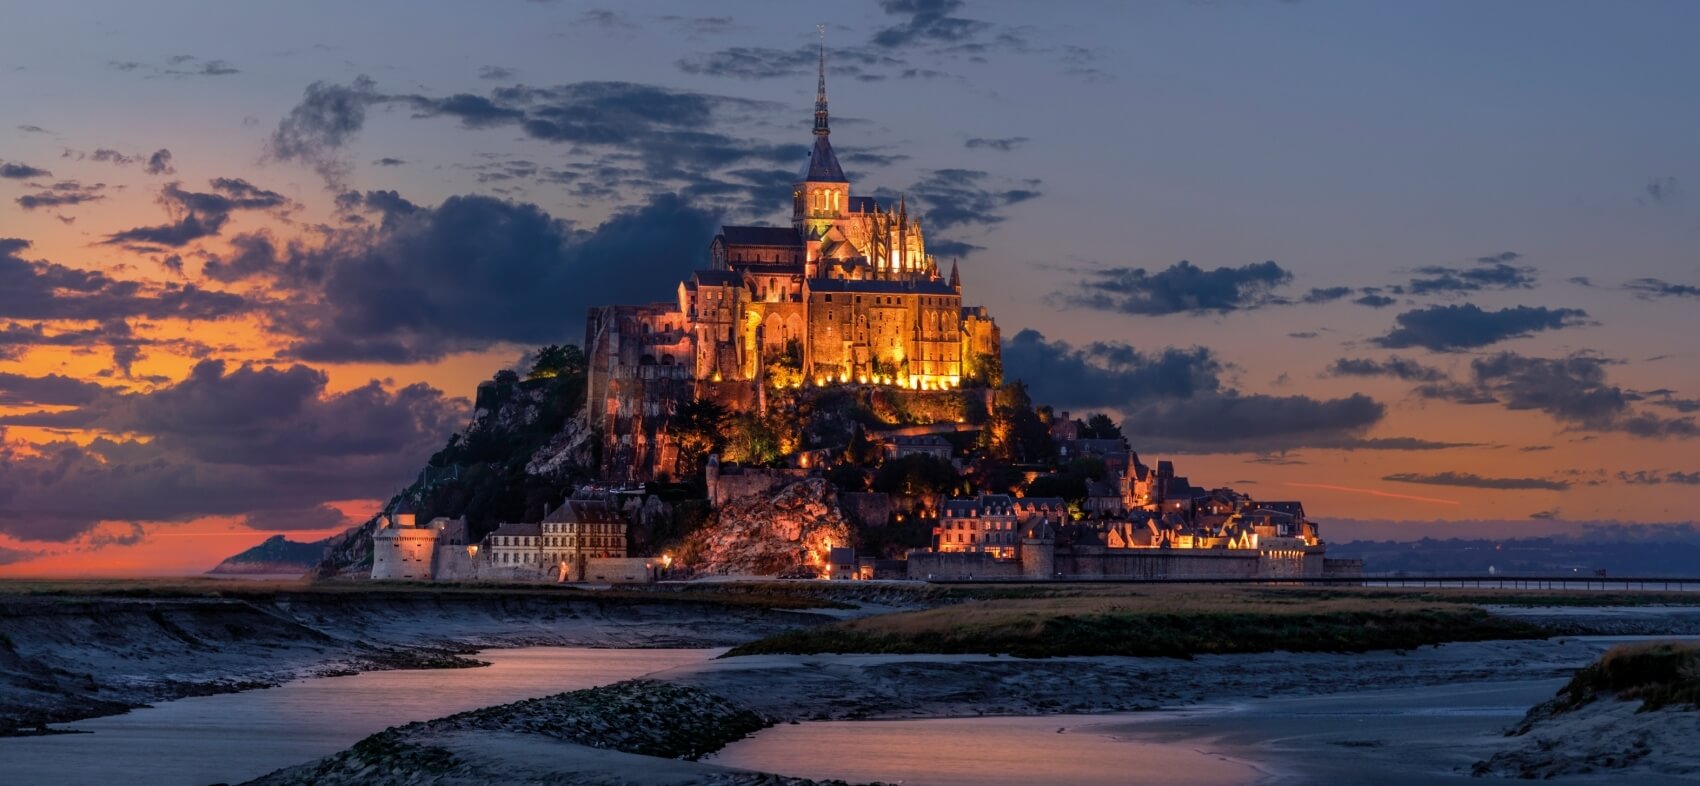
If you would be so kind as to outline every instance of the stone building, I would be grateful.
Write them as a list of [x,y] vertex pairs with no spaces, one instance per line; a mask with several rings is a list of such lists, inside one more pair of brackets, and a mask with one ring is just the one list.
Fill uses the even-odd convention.
[[963,305],[961,272],[953,262],[947,276],[927,248],[921,217],[911,213],[904,198],[884,201],[855,193],[831,145],[823,50],[810,154],[793,186],[792,224],[782,227],[726,226],[709,243],[709,265],[678,285],[672,301],[591,308],[585,328],[589,365],[588,423],[604,435],[604,473],[638,481],[673,466],[663,421],[677,405],[717,385],[713,395],[741,407],[760,406],[769,365],[782,364],[791,384],[835,385],[842,384],[887,385],[918,390],[950,390],[976,379],[995,383],[1001,342],[997,325],[985,308]]
[[546,515],[541,523],[540,561],[545,574],[554,573],[561,581],[584,581],[590,560],[623,559],[627,558],[627,522],[608,501],[598,499],[570,499]]

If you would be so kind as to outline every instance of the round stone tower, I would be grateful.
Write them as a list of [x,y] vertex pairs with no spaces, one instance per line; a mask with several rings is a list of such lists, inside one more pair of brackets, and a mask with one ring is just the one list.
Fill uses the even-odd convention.
[[1041,518],[1024,530],[1020,550],[1020,556],[1023,578],[1047,580],[1055,578],[1055,532],[1047,518]]

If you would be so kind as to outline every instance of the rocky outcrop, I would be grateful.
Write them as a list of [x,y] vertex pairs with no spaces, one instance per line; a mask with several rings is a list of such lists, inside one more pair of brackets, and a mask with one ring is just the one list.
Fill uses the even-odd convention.
[[289,574],[299,575],[317,566],[323,557],[329,541],[325,540],[307,543],[294,542],[281,535],[274,535],[258,545],[225,560],[211,570],[210,574],[228,575]]
[[526,466],[526,474],[534,476],[548,478],[569,478],[583,475],[588,467],[594,466],[594,434],[577,418],[570,420],[542,447],[533,453]]
[[797,568],[823,569],[830,548],[853,545],[852,529],[839,508],[834,487],[822,478],[811,478],[796,482],[768,495],[756,495],[730,501],[719,510],[712,523],[693,535],[690,550],[694,567],[703,572],[718,575],[775,575]]

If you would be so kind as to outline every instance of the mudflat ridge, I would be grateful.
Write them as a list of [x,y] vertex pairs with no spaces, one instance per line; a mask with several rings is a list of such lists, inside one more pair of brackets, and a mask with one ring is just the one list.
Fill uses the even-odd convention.
[[532,593],[389,591],[365,592],[275,592],[226,597],[153,597],[0,595],[0,734],[26,733],[45,724],[116,713],[153,702],[269,686],[297,678],[396,668],[450,668],[482,665],[467,655],[481,648],[538,645],[605,647],[704,647],[727,646],[816,621],[811,615],[745,604],[660,596],[639,598],[576,592]]

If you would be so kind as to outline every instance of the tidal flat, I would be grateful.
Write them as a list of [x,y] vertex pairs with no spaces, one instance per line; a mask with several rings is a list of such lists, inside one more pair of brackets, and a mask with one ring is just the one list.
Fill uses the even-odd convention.
[[[492,650],[543,645],[575,647],[581,660],[598,648],[729,648],[854,625],[920,630],[952,618],[976,629],[983,651],[765,652],[710,659],[696,655],[629,682],[560,700],[561,683],[507,686],[473,722],[394,717],[403,730],[375,740],[346,739],[340,765],[304,760],[259,782],[360,783],[382,770],[403,782],[721,783],[963,782],[876,758],[857,771],[797,766],[790,737],[808,733],[864,734],[857,723],[1002,718],[1019,729],[1085,735],[1047,747],[1042,734],[1031,740],[1040,752],[1100,748],[1105,762],[1143,761],[1160,769],[1140,782],[1178,784],[1181,773],[1217,773],[1216,783],[1325,783],[1356,766],[1393,768],[1411,783],[1442,782],[1551,736],[1503,737],[1504,731],[1622,637],[1700,634],[1700,608],[1687,598],[1641,592],[1601,606],[1601,593],[1463,592],[1127,585],[972,586],[793,583],[676,586],[608,592],[546,588],[335,585],[179,588],[111,586],[80,594],[65,587],[0,590],[0,658],[10,659],[0,709],[19,731],[76,729],[63,721],[206,693],[233,691],[377,668],[462,666],[456,682],[474,685]],[[1157,651],[1099,650],[1029,649],[1055,618],[1100,618],[1112,641],[1136,641],[1154,618],[1182,634]],[[1558,774],[1559,779],[1592,782],[1600,771],[1651,784],[1688,765],[1648,741],[1614,767],[1606,750]],[[1317,631],[1316,615],[1346,615],[1367,632],[1350,641],[1220,646],[1240,632],[1255,642],[1273,630]],[[1410,640],[1411,616],[1457,614],[1513,636],[1480,635],[1488,627],[1462,626],[1432,642]],[[709,747],[685,738],[703,707],[738,717]],[[634,724],[654,727],[661,747],[635,748],[594,731]],[[1422,740],[1395,733],[1401,724],[1430,725],[1453,755],[1422,755]],[[1513,764],[1483,765],[1486,778],[1543,766],[1538,750]],[[1488,712],[1455,707],[1454,697],[1493,693],[1507,697]],[[1356,737],[1327,707],[1356,706],[1351,724],[1384,731]],[[1617,707],[1613,698],[1565,722],[1581,722]],[[1700,715],[1669,707],[1659,713],[1678,726]],[[672,745],[690,749],[684,758],[654,755]],[[1348,770],[1306,769],[1324,759]],[[264,733],[257,718],[231,717]],[[1282,717],[1316,731],[1312,740]]]

